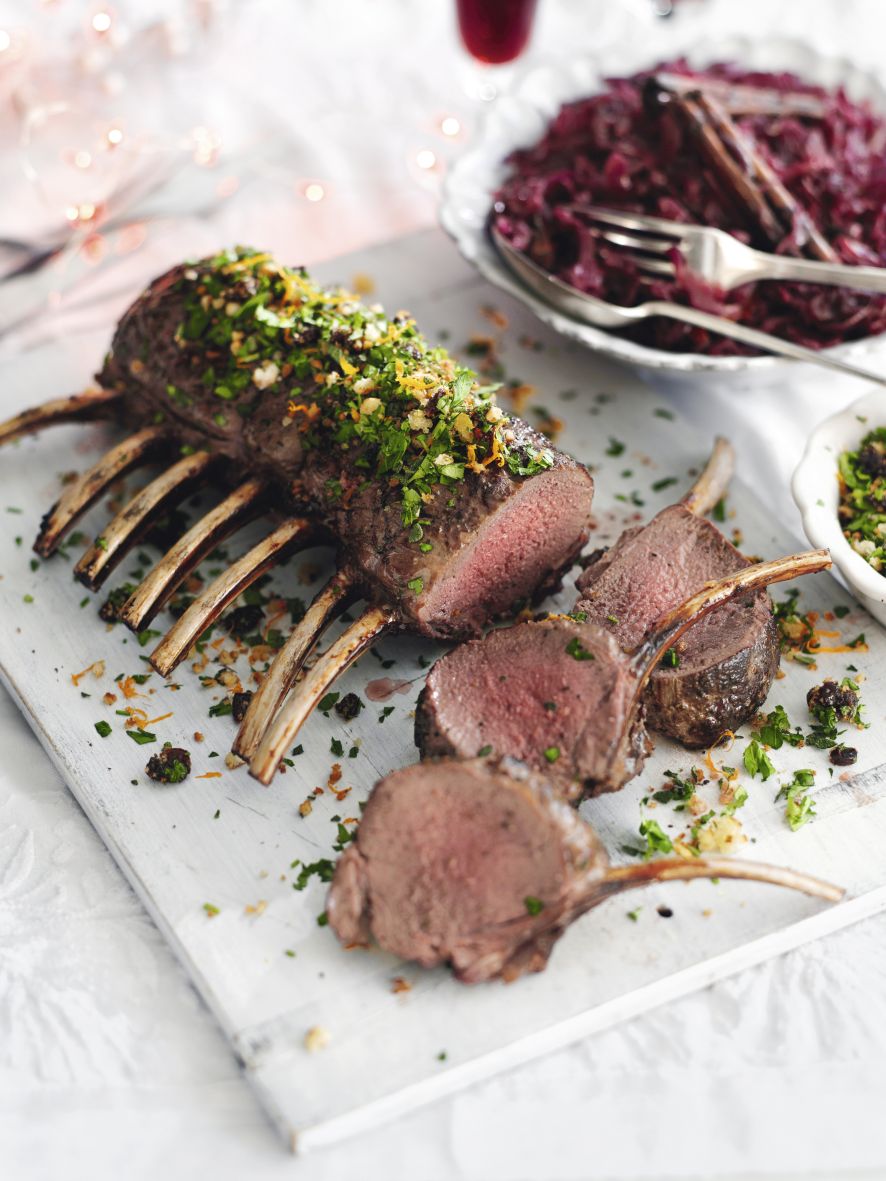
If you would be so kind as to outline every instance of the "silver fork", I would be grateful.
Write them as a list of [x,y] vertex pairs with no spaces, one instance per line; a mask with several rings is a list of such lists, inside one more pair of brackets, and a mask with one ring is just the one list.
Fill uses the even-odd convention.
[[771,254],[748,247],[727,232],[711,227],[692,225],[635,213],[627,213],[594,206],[576,207],[572,211],[586,218],[604,241],[624,251],[642,272],[671,278],[675,275],[675,263],[666,257],[674,248],[678,250],[689,269],[717,288],[728,291],[747,283],[762,280],[776,280],[818,283],[874,292],[886,292],[886,268],[848,265]]
[[576,320],[603,329],[620,329],[654,316],[661,316],[697,326],[713,333],[737,340],[758,350],[795,359],[854,376],[886,387],[886,378],[873,372],[745,325],[687,306],[655,300],[634,306],[616,305],[579,291],[546,271],[512,246],[492,224],[490,228],[491,238],[509,269],[548,305]]

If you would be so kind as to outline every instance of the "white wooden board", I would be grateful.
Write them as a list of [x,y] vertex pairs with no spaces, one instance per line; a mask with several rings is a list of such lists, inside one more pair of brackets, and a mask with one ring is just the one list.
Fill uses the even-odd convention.
[[[386,675],[411,682],[389,700],[395,710],[380,724],[381,704],[371,705],[353,723],[315,715],[303,733],[304,754],[268,789],[222,763],[234,730],[230,717],[206,716],[223,689],[205,689],[187,664],[178,673],[175,691],[154,676],[144,687],[149,718],[174,712],[155,726],[158,746],[135,746],[103,697],[117,674],[141,672],[146,651],[121,627],[108,630],[61,558],[32,567],[29,547],[43,511],[58,495],[59,474],[89,463],[112,436],[104,427],[60,428],[0,454],[0,671],[51,757],[210,1006],[270,1115],[292,1145],[303,1149],[338,1139],[886,907],[886,766],[882,766],[886,635],[858,609],[833,625],[846,639],[865,631],[870,651],[821,657],[818,674],[790,663],[769,699],[806,724],[805,691],[825,674],[841,676],[848,662],[862,671],[871,730],[852,736],[862,755],[851,776],[830,778],[822,751],[777,751],[778,779],[747,782],[751,799],[740,814],[751,841],[741,854],[814,872],[848,887],[848,900],[832,908],[793,893],[749,884],[676,884],[610,902],[579,921],[560,943],[545,974],[510,985],[459,986],[444,972],[423,972],[376,951],[346,953],[316,919],[324,906],[324,885],[294,891],[291,863],[331,856],[337,817],[358,816],[360,801],[380,774],[415,759],[411,714],[433,646],[403,637],[380,644],[388,669],[368,654],[339,688],[364,694],[367,682]],[[543,406],[566,423],[559,443],[596,468],[599,529],[591,544],[609,542],[626,522],[648,516],[683,492],[710,446],[636,378],[556,338],[475,277],[441,235],[430,232],[319,267],[321,278],[349,282],[357,272],[371,275],[387,307],[409,306],[431,338],[444,333],[457,352],[472,334],[501,336],[480,309],[492,303],[511,319],[500,348],[509,376],[537,387],[528,409]],[[0,366],[3,414],[86,383],[107,345],[109,329],[36,350]],[[698,759],[662,741],[643,774],[623,792],[583,806],[613,853],[636,838],[641,796],[660,785],[665,767],[685,772]],[[734,487],[727,529],[741,527],[746,552],[770,556],[799,547],[746,489]],[[797,766],[817,767],[817,820],[792,834],[775,799],[779,784]],[[179,787],[155,785],[143,773],[146,758],[168,739],[193,751],[195,775]],[[851,600],[828,575],[802,585],[802,605],[823,612]],[[350,796],[340,802],[326,790],[303,820],[297,807],[316,786],[325,786],[332,762],[341,760]],[[314,552],[275,576],[284,593],[308,595],[304,571],[319,564]],[[314,1055],[304,1049],[304,1033],[315,1025],[327,1029],[331,1042]],[[107,662],[104,678],[73,685],[70,677],[97,659]],[[685,825],[664,805],[653,816],[675,836]],[[358,755],[337,760],[329,745],[336,738]],[[258,535],[252,528],[228,548],[238,554]],[[108,511],[100,507],[84,527],[98,533]],[[101,718],[115,727],[105,740],[93,728]],[[109,585],[119,582],[139,563],[133,556]],[[656,492],[651,485],[673,475],[678,483]],[[391,989],[397,975],[412,984],[408,992]],[[667,920],[656,913],[663,900],[675,913]],[[570,586],[557,605],[572,605]]]

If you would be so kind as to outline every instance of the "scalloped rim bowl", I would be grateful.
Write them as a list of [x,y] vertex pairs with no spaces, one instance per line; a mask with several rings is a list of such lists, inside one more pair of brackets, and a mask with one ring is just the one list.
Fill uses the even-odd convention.
[[[567,337],[635,368],[724,374],[777,369],[782,372],[789,362],[777,357],[716,357],[691,353],[673,353],[649,347],[578,322],[552,309],[520,284],[502,262],[484,229],[493,196],[506,174],[505,160],[513,149],[537,142],[563,103],[600,92],[615,66],[590,55],[579,59],[546,63],[526,72],[512,90],[502,95],[485,115],[472,146],[454,164],[445,181],[439,218],[464,255],[489,281],[522,301],[543,321]],[[754,70],[788,70],[832,90],[841,84],[854,100],[868,99],[876,109],[886,112],[886,87],[873,72],[861,69],[844,58],[830,57],[796,40],[777,38],[767,41],[732,36],[669,47],[668,55],[684,54],[697,68],[718,61],[737,61]],[[661,55],[620,44],[616,71],[626,75],[653,64]],[[830,355],[853,360],[876,349],[882,334],[825,350]]]
[[856,449],[861,439],[869,429],[886,423],[886,390],[876,390],[857,400],[845,409],[820,423],[809,438],[803,457],[792,478],[792,494],[801,514],[805,533],[812,546],[829,548],[833,560],[850,590],[868,611],[881,623],[886,625],[886,576],[873,569],[865,559],[855,552],[843,533],[837,514],[839,501],[838,458],[842,451]]

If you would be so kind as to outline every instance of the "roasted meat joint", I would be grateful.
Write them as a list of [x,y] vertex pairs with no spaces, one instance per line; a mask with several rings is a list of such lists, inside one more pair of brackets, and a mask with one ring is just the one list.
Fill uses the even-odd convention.
[[[209,624],[255,580],[291,551],[328,539],[339,547],[338,570],[283,646],[244,718],[235,748],[267,783],[304,720],[332,680],[384,631],[404,628],[445,640],[478,634],[494,618],[553,589],[587,542],[594,486],[588,471],[497,405],[493,389],[423,338],[406,312],[391,316],[345,292],[318,287],[304,271],[280,266],[270,255],[239,248],[197,263],[178,266],[153,282],[122,317],[95,391],[43,405],[0,426],[0,443],[56,422],[116,417],[132,432],[66,490],[46,516],[34,548],[44,557],[53,553],[77,520],[122,474],[158,461],[166,467],[106,527],[75,568],[82,582],[96,589],[157,517],[208,480],[221,481],[231,489],[225,499],[184,534],[121,606],[118,618],[135,630],[143,629],[208,552],[252,517],[274,511],[281,520],[262,541],[205,588],[150,655],[153,666],[168,676]],[[328,624],[357,599],[367,607],[317,662],[285,704],[307,657]]]
[[[155,670],[169,676],[218,617],[261,576],[292,552],[322,543],[337,548],[336,567],[249,692],[237,693],[230,709],[239,725],[232,748],[267,785],[306,719],[337,677],[384,633],[403,629],[455,645],[431,670],[416,712],[416,735],[424,760],[378,782],[333,874],[328,922],[346,946],[371,943],[424,965],[449,964],[462,981],[509,979],[544,967],[553,945],[572,920],[616,892],[655,881],[717,876],[762,879],[834,900],[835,888],[789,871],[719,858],[658,861],[628,868],[611,867],[602,843],[574,807],[581,799],[620,788],[639,772],[652,745],[647,725],[690,746],[704,745],[750,718],[765,699],[778,665],[778,644],[766,587],[830,565],[822,549],[751,565],[705,517],[731,479],[733,451],[722,439],[687,497],[585,561],[574,611],[513,623],[514,616],[558,587],[590,537],[594,483],[588,470],[496,404],[495,388],[424,339],[407,313],[391,315],[254,251],[239,249],[169,271],[151,284],[122,317],[94,390],[45,404],[0,426],[0,444],[64,421],[116,420],[128,432],[91,469],[73,479],[44,517],[34,549],[49,558],[89,508],[131,471],[160,467],[102,529],[74,569],[81,582],[96,591],[137,542],[195,490],[215,484],[220,499],[191,526],[181,525],[164,557],[102,610],[141,634],[211,550],[256,517],[273,517],[260,541],[199,590],[149,656]],[[190,773],[189,753],[170,744],[149,763],[149,777],[181,785]],[[365,604],[319,655],[315,650],[327,628],[358,602]]]
[[327,903],[328,920],[346,946],[365,945],[372,941],[394,954],[428,967],[449,964],[459,979],[469,983],[501,978],[507,980],[544,968],[556,941],[571,922],[612,895],[656,882],[720,877],[753,880],[794,888],[829,901],[837,901],[843,892],[805,874],[731,858],[665,859],[613,868],[597,834],[562,797],[557,785],[517,761],[481,759],[431,761],[393,772],[374,788],[356,837],[340,859]]

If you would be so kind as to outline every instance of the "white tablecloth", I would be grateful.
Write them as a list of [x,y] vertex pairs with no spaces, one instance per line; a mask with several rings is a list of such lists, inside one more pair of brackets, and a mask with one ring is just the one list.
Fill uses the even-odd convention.
[[[14,1181],[212,1176],[215,1181],[283,1176],[435,1179],[624,1178],[826,1175],[886,1176],[886,1142],[881,1134],[886,1050],[886,916],[872,919],[366,1135],[293,1165],[256,1103],[218,1030],[10,700],[0,692],[0,1177]],[[183,246],[246,239],[308,262],[433,221],[437,175],[416,167],[416,153],[428,147],[442,160],[459,147],[439,135],[439,119],[456,113],[468,130],[475,111],[463,92],[465,72],[451,33],[451,5],[443,0],[282,3],[227,4],[212,36],[213,85],[223,97],[214,128],[223,132],[235,118],[230,89],[235,84],[261,102],[239,112],[240,133],[265,118],[271,142],[288,136],[286,164],[262,163],[261,179],[206,218],[158,235],[117,277],[160,270]],[[542,0],[536,56],[609,43],[609,66],[618,71],[618,34],[648,37],[654,53],[686,29],[793,33],[875,64],[885,42],[886,8],[879,0],[683,1],[683,15],[670,26],[643,21],[644,3]],[[787,482],[808,427],[859,390],[853,383],[806,375],[788,388],[670,395],[706,432],[724,431],[737,442],[742,474],[794,523]],[[88,309],[49,324],[50,334],[96,324]],[[0,27],[22,23],[27,5],[0,2]],[[313,204],[303,194],[310,179],[324,185],[324,200]]]

